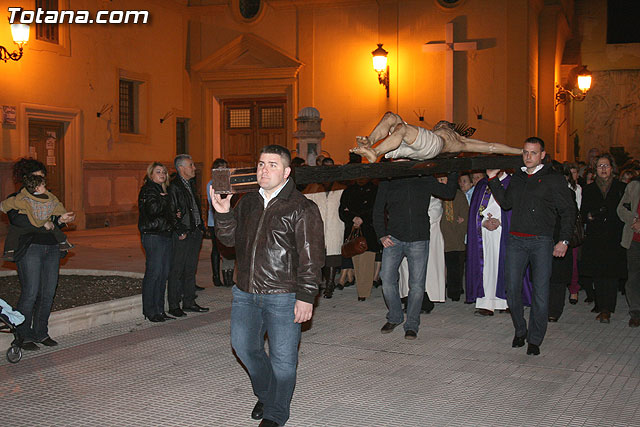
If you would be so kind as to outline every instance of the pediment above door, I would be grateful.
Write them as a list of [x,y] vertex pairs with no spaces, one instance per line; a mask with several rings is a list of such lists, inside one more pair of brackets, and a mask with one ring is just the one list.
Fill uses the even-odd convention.
[[295,78],[299,70],[304,64],[267,41],[253,34],[246,33],[233,40],[194,66],[193,70],[199,73],[201,81],[229,80],[258,79]]

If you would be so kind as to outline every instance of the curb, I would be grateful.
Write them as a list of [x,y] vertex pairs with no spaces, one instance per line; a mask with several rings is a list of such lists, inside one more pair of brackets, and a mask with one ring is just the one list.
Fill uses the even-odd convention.
[[[128,297],[86,305],[58,311],[52,312],[49,321],[49,334],[54,338],[60,336],[102,325],[139,318],[142,314],[142,303],[141,294]],[[143,278],[143,273],[102,270],[72,269],[60,269],[60,275],[87,275],[118,276],[136,278]],[[12,334],[0,334],[0,350],[9,347],[14,338]],[[17,275],[17,271],[0,271],[0,277]]]
[[[132,272],[109,270],[85,269],[62,269],[58,270],[60,275],[80,275],[111,276],[119,276],[133,278],[138,278],[142,279],[144,277],[144,273]],[[4,277],[13,276],[17,275],[17,270],[2,270],[0,273],[0,277]]]

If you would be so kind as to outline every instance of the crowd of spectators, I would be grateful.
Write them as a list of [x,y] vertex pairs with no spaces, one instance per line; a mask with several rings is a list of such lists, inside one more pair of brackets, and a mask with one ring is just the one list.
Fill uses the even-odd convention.
[[[464,171],[458,176],[439,176],[441,191],[429,179],[413,178],[381,180],[364,178],[352,181],[298,185],[298,189],[319,207],[324,224],[325,256],[322,297],[331,299],[336,291],[355,284],[358,302],[366,302],[373,289],[382,286],[385,294],[395,289],[416,324],[416,312],[429,313],[437,302],[453,301],[475,305],[478,317],[509,311],[505,291],[504,274],[505,243],[509,228],[510,212],[503,210],[492,194],[485,171]],[[640,160],[629,159],[620,168],[611,155],[592,148],[585,162],[554,162],[553,168],[565,176],[579,213],[576,223],[584,237],[572,243],[565,256],[554,259],[550,283],[548,321],[557,322],[561,317],[567,297],[570,304],[579,304],[582,290],[584,303],[591,304],[599,322],[608,323],[617,307],[618,293],[626,294],[630,314],[629,327],[640,327],[640,205]],[[196,303],[195,269],[203,236],[212,240],[211,262],[214,286],[234,286],[234,251],[217,241],[213,232],[214,217],[209,198],[207,222],[203,220],[195,179],[195,167],[189,155],[178,155],[175,160],[176,173],[169,185],[168,169],[157,161],[150,165],[139,198],[139,227],[146,258],[146,270],[143,285],[143,315],[152,322],[160,322],[185,315],[185,311],[203,312],[207,310]],[[25,311],[29,321],[21,328],[21,344],[28,348],[40,343],[51,345],[56,344],[47,334],[46,324],[55,285],[45,286],[30,283],[29,268],[17,258],[24,292],[17,307]],[[30,232],[29,225],[16,210],[9,214],[13,227],[22,226],[32,234],[20,250],[46,249],[56,241],[35,226]],[[366,239],[367,251],[349,258],[341,256],[341,246],[356,229]],[[32,173],[46,176],[46,170],[41,163],[22,158],[16,165],[19,183]],[[388,318],[389,332],[398,322],[399,302],[394,297]],[[531,305],[531,281],[528,272],[523,279],[522,302]],[[334,166],[334,161],[327,154],[316,158],[316,166]],[[73,219],[71,214],[53,218],[57,230]],[[504,187],[508,186],[512,171],[501,171],[497,176]],[[211,169],[230,167],[224,159],[216,159]],[[291,161],[293,169],[307,166],[301,157]],[[48,300],[31,290],[48,289]],[[169,308],[165,313],[164,303],[167,281]],[[350,153],[350,163],[361,162],[359,155]],[[388,232],[391,228],[401,233],[401,239]],[[58,256],[56,251],[51,271],[55,272]],[[421,245],[421,256],[414,255],[416,245]],[[240,195],[235,195],[230,204],[237,204]]]

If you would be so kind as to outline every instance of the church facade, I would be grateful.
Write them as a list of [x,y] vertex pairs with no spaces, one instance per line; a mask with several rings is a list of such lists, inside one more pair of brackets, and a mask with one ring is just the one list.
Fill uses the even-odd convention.
[[[622,146],[637,159],[640,134],[637,108],[640,43],[607,43],[607,1],[600,0],[491,0],[432,0],[23,0],[0,0],[0,11],[16,5],[28,11],[43,7],[60,11],[88,11],[93,18],[101,11],[148,11],[148,23],[110,24],[32,24],[22,59],[0,63],[0,104],[3,108],[0,159],[0,198],[16,190],[11,178],[11,163],[21,156],[36,157],[48,166],[50,187],[78,217],[79,228],[134,223],[137,218],[136,197],[148,164],[155,160],[170,164],[177,153],[189,152],[197,163],[201,192],[209,178],[209,167],[215,158],[223,156],[234,166],[253,165],[260,146],[276,142],[295,150],[296,115],[304,107],[315,107],[322,117],[322,150],[342,164],[357,135],[366,135],[385,111],[395,111],[408,122],[429,128],[445,117],[477,128],[474,137],[518,147],[527,136],[536,135],[546,140],[548,152],[559,161],[583,158],[590,147]],[[575,70],[585,63],[593,73],[593,87],[583,102],[556,103],[557,86],[575,87]],[[372,52],[380,43],[388,54],[388,95],[372,66]],[[9,25],[0,23],[0,45],[13,50]]]

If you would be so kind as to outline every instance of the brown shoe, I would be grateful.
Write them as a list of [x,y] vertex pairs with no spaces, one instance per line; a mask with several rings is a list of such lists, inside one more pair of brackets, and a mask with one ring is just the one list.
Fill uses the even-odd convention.
[[385,334],[387,333],[391,333],[394,329],[396,327],[400,324],[398,323],[396,323],[386,322],[381,329],[381,333]]
[[640,325],[640,318],[630,318],[629,323],[629,327],[639,327]]
[[411,330],[407,330],[405,333],[405,334],[404,338],[408,340],[413,340],[417,339],[417,334],[415,331]]
[[600,323],[610,323],[610,313],[608,312],[601,312],[600,315]]
[[475,313],[474,314],[478,316],[493,316],[494,314],[494,312],[490,310],[480,308],[482,309],[476,309]]

